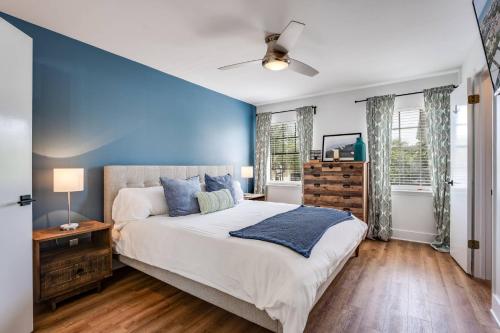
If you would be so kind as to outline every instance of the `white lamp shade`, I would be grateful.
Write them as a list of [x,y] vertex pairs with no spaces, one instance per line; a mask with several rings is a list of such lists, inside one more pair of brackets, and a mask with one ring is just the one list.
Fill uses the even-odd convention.
[[241,177],[244,178],[253,178],[253,166],[242,166],[241,169]]
[[69,192],[84,191],[84,168],[55,168],[54,171],[53,180],[54,192]]

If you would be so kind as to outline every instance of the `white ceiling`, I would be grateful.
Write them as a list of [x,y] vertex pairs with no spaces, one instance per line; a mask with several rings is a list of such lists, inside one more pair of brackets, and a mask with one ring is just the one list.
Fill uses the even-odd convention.
[[[283,0],[150,0],[146,1],[128,0],[0,0],[0,10],[17,17],[219,92],[256,105],[277,101],[405,79],[459,68],[478,33],[470,0]],[[280,32],[291,19],[304,22],[306,27],[291,56],[318,69],[321,73],[312,79],[289,71],[277,72],[266,71],[259,66],[223,71],[216,70],[220,66],[262,57],[266,49],[264,39],[266,32]]]

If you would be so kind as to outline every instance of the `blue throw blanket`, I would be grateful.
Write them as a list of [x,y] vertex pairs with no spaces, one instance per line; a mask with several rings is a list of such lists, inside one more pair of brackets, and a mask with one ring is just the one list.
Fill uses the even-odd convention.
[[235,231],[230,231],[229,234],[235,237],[265,241],[285,246],[307,258],[309,257],[313,248],[327,230],[331,227],[344,221],[352,219],[351,213],[329,208],[322,208],[301,206],[293,210],[270,217],[254,225]]

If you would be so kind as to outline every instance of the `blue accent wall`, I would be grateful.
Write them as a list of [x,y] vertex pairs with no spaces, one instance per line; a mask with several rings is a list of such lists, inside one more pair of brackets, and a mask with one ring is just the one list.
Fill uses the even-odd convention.
[[72,209],[75,219],[103,219],[103,166],[110,164],[150,164],[197,165],[234,164],[237,179],[241,165],[253,165],[255,121],[255,106],[248,104],[124,58],[10,16],[0,12],[0,16],[33,38],[33,195],[37,201],[33,207],[34,229],[62,224],[66,218],[66,193],[53,193],[53,167],[85,167],[85,191],[72,193]]

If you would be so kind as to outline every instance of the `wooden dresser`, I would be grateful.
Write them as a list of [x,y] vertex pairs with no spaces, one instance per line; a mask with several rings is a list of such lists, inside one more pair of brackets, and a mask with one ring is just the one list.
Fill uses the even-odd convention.
[[368,185],[368,163],[351,161],[347,162],[331,162],[311,161],[304,164],[303,195],[303,201],[305,205],[310,205],[320,207],[329,207],[347,211],[351,211],[353,215],[366,222],[368,217],[368,205],[367,201]]
[[[36,302],[50,301],[53,310],[59,301],[88,290],[96,288],[100,291],[102,279],[112,275],[111,264],[112,258],[111,225],[95,221],[80,222],[79,228],[69,231],[62,231],[57,227],[33,231],[34,296]],[[73,246],[69,246],[70,239],[77,244]]]

